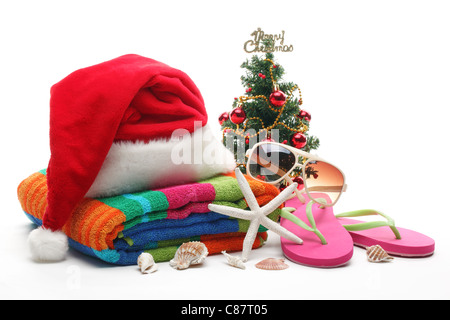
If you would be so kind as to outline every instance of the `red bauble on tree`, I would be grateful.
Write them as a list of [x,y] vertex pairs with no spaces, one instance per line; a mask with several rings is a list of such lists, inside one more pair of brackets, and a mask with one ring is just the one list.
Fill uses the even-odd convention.
[[306,136],[302,133],[300,132],[296,132],[291,138],[291,143],[293,147],[300,149],[307,145],[307,140]]
[[230,114],[230,120],[235,124],[240,124],[244,122],[246,118],[246,116],[245,111],[240,107],[236,107],[238,108],[233,109]]
[[269,100],[272,105],[276,107],[280,107],[284,105],[286,101],[286,96],[284,92],[280,90],[276,90],[269,96]]
[[304,110],[301,110],[299,114],[297,116],[299,119],[308,121],[308,123],[311,119],[311,114],[308,112]]
[[302,178],[303,177],[298,177],[300,176],[296,177],[293,180],[294,183],[295,181],[298,185],[297,189],[300,190],[302,190],[304,187],[304,182]]
[[224,122],[228,120],[229,119],[229,115],[228,112],[225,112],[221,114],[218,120],[219,120],[219,124],[222,125],[223,123]]

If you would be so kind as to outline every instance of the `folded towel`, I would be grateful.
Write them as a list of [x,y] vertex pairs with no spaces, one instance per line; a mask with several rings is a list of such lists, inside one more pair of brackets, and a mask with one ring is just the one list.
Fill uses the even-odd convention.
[[[211,203],[232,206],[245,209],[247,205],[234,175],[222,175],[196,183],[105,198],[86,198],[78,205],[69,221],[64,225],[63,230],[69,238],[69,245],[84,253],[114,264],[135,264],[137,256],[144,251],[152,253],[156,261],[166,261],[172,258],[178,246],[184,242],[193,240],[204,242],[211,254],[218,253],[223,250],[230,251],[241,250],[244,237],[249,225],[248,221],[231,218],[208,210],[207,206]],[[24,180],[18,187],[18,196],[23,209],[29,218],[38,225],[42,225],[42,218],[47,205],[46,201],[47,189],[45,170],[41,170]],[[260,205],[265,205],[279,193],[278,188],[249,178],[249,184]],[[267,237],[266,229],[260,225],[259,234],[253,246],[258,247],[262,245]],[[280,213],[278,208],[269,217],[275,221]]]

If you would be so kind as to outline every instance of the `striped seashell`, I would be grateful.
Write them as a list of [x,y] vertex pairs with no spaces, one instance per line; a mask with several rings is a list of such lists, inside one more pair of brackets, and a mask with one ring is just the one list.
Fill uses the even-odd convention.
[[143,274],[146,274],[154,272],[158,269],[157,265],[155,263],[154,259],[152,255],[144,252],[145,253],[140,254],[137,261],[140,269]]
[[205,245],[201,242],[195,241],[187,242],[182,244],[177,250],[173,259],[169,261],[169,265],[175,269],[182,270],[187,268],[191,265],[199,264],[202,263],[207,256],[208,255],[208,251]]
[[283,270],[289,267],[285,262],[284,264],[284,259],[270,258],[268,258],[261,261],[255,265],[257,268],[265,270]]
[[388,254],[380,245],[375,245],[368,247],[366,250],[367,257],[370,262],[374,262],[376,263],[381,262],[392,261],[394,258],[389,255]]
[[245,265],[241,258],[240,258],[236,256],[232,256],[227,253],[225,252],[227,251],[222,251],[222,254],[226,256],[228,264],[234,267],[242,269],[246,269]]

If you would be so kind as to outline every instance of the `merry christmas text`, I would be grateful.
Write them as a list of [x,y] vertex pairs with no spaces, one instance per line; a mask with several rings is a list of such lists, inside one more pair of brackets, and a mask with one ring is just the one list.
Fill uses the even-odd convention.
[[[280,34],[266,34],[259,28],[250,34],[254,39],[249,40],[244,43],[244,49],[247,53],[268,52],[293,52],[293,45],[288,45],[284,44],[284,39],[285,33],[284,29]],[[262,41],[266,39],[272,39],[272,46],[265,46]]]

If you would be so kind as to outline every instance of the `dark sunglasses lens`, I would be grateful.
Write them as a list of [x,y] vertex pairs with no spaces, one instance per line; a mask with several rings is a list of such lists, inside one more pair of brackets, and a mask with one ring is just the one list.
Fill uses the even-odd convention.
[[[331,164],[321,161],[311,161],[306,164],[305,171],[305,186],[309,193],[313,198],[325,198],[328,204],[333,204],[342,192],[344,184],[344,176],[340,170]],[[327,195],[324,197],[323,194]]]
[[249,165],[249,172],[254,178],[258,178],[268,182],[272,182],[277,180],[284,176],[289,170],[293,168],[296,163],[296,156],[289,150],[281,146],[273,144],[262,144],[255,149],[250,156]]

